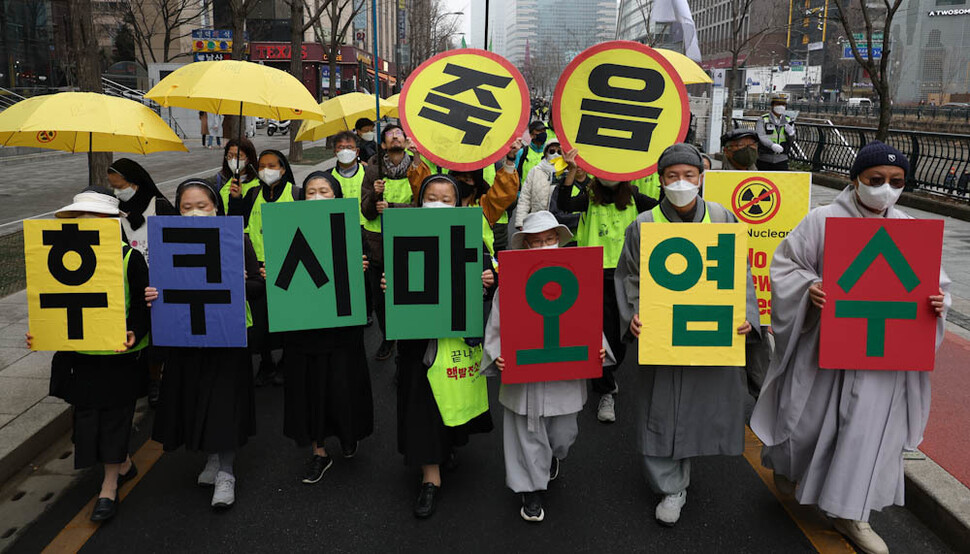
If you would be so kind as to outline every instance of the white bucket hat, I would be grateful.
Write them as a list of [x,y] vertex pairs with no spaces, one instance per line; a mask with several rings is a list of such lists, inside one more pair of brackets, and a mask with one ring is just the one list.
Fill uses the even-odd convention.
[[72,218],[84,213],[88,213],[103,214],[111,216],[116,216],[120,215],[119,204],[119,200],[106,189],[102,189],[93,187],[89,187],[80,193],[74,196],[73,203],[58,210],[54,215],[59,218]]
[[509,242],[509,247],[513,250],[526,249],[525,241],[528,235],[555,229],[559,236],[559,245],[562,246],[572,241],[573,235],[565,225],[560,224],[556,218],[551,212],[543,210],[527,215],[523,224],[522,230],[513,234]]

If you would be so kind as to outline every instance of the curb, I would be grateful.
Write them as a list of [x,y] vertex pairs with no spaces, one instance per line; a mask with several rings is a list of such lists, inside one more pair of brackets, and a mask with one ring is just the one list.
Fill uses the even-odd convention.
[[6,447],[0,447],[0,485],[7,481],[71,429],[72,421],[70,405],[58,399],[46,397],[5,425],[0,433],[0,444],[11,445],[8,451]]
[[970,490],[930,458],[919,460],[908,460],[904,461],[906,508],[915,515],[932,531],[957,551],[961,551],[970,545]]

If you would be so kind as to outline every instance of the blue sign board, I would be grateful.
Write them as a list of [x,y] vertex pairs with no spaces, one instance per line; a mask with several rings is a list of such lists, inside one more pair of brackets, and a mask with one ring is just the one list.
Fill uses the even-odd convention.
[[[227,39],[231,40],[233,37],[233,31],[230,29],[195,29],[191,31],[191,39]],[[248,41],[249,39],[248,31],[244,33],[244,40]]]
[[193,54],[195,62],[206,61],[219,61],[231,59],[231,53],[213,52],[196,52]]
[[216,217],[150,216],[148,220],[148,238],[151,255],[150,282],[160,295],[151,308],[153,345],[178,347],[246,347],[247,341],[243,230],[240,216]]
[[[846,44],[843,48],[843,59],[854,59],[851,46]],[[857,48],[861,57],[864,59],[868,59],[868,48],[866,45],[858,44]],[[882,55],[882,46],[873,46],[873,59],[881,59]]]

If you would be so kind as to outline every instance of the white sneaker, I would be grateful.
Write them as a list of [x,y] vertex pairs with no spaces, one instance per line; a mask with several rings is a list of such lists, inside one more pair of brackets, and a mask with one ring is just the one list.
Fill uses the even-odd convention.
[[615,413],[615,400],[613,394],[605,394],[600,396],[600,400],[598,405],[597,418],[600,422],[609,423],[615,422],[616,418]]
[[215,481],[215,486],[212,498],[211,505],[214,508],[228,508],[232,506],[234,502],[234,495],[235,477],[227,472],[218,471]]
[[212,455],[208,457],[206,465],[198,477],[197,482],[199,486],[214,486],[219,467],[218,455]]
[[869,523],[860,521],[836,518],[831,518],[835,529],[848,538],[854,543],[859,550],[867,554],[889,554],[888,547],[881,537],[873,531]]
[[662,501],[657,505],[655,515],[657,521],[661,524],[670,527],[677,523],[679,519],[682,507],[686,504],[686,489],[676,494],[665,495]]

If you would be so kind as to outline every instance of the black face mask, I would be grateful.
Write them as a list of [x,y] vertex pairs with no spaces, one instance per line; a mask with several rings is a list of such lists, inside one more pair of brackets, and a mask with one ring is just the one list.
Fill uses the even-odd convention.
[[471,195],[475,192],[476,188],[473,184],[467,184],[459,180],[457,182],[458,185],[460,198],[462,199],[466,198]]
[[543,145],[546,143],[548,136],[546,131],[542,131],[536,135],[532,142],[537,145]]

